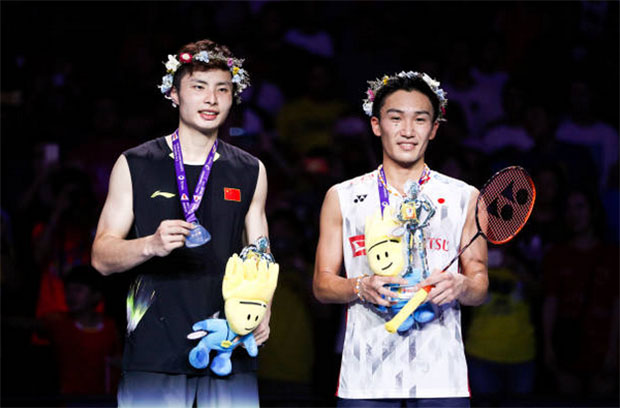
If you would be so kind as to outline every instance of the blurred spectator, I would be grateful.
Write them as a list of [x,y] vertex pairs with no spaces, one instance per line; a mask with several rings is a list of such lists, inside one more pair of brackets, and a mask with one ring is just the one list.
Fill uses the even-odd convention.
[[59,369],[60,387],[61,394],[72,396],[77,395],[115,395],[120,373],[120,365],[121,345],[114,321],[98,312],[96,308],[102,299],[102,276],[90,266],[77,266],[68,273],[64,280],[68,312],[53,316],[49,315],[45,318],[45,330],[51,342]]
[[[314,148],[328,148],[332,141],[332,133],[335,122],[345,113],[347,106],[339,97],[334,84],[335,80],[332,76],[332,71],[327,63],[316,60],[308,68],[304,75],[301,71],[298,80],[305,84],[305,92],[300,97],[285,104],[282,108],[277,119],[277,131],[282,141],[297,157],[302,156]],[[296,158],[291,158],[294,162]]]
[[480,116],[481,112],[482,96],[479,92],[477,80],[472,76],[472,66],[470,46],[464,39],[459,39],[452,44],[450,52],[446,54],[449,58],[446,66],[448,69],[444,86],[450,104],[455,105],[457,103],[464,114],[467,132],[467,137],[476,141],[480,138],[484,123],[484,121]]
[[620,239],[620,181],[619,179],[620,175],[619,164],[617,161],[614,166],[611,167],[607,180],[607,186],[602,195],[602,201],[605,209],[607,224],[606,236],[608,241],[617,245]]
[[275,137],[275,119],[284,102],[284,96],[279,87],[271,82],[259,80],[253,82],[251,87],[243,92],[243,103],[231,110],[230,117],[224,130],[227,134],[220,136],[231,143],[257,156],[262,153],[271,154]]
[[[351,115],[349,116],[344,116],[335,123],[333,131],[333,141],[331,152],[335,158],[332,162],[332,177],[341,180],[351,178],[360,173],[366,171],[370,171],[378,166],[380,140],[371,134],[369,123],[367,118],[362,118],[358,116]],[[357,148],[350,148],[353,146]]]
[[13,294],[19,289],[21,289],[22,280],[18,273],[16,266],[15,253],[15,244],[12,229],[12,224],[10,216],[4,209],[0,208],[0,230],[2,233],[0,236],[0,254],[1,258],[0,267],[0,286],[4,295],[2,300],[8,293]]
[[329,58],[333,57],[335,52],[332,38],[330,34],[321,28],[321,18],[319,9],[322,3],[304,2],[297,5],[296,18],[300,26],[290,28],[285,34],[284,39],[287,43],[300,48],[311,54],[325,58]]
[[74,168],[62,167],[57,171],[52,173],[49,180],[52,197],[52,208],[49,218],[36,224],[32,232],[32,242],[34,258],[41,271],[39,294],[36,311],[36,316],[40,318],[50,314],[68,311],[64,291],[63,279],[69,270],[78,265],[88,265],[90,261],[90,250],[96,225],[96,212],[98,208],[91,187],[90,181],[86,174]]
[[471,320],[467,330],[465,347],[468,358],[468,368],[472,397],[480,406],[492,406],[501,401],[505,402],[512,400],[527,397],[533,392],[534,384],[536,343],[534,326],[532,322],[529,287],[532,280],[531,272],[505,246],[489,249],[489,292],[487,300],[484,304],[471,310]]
[[291,70],[290,46],[285,42],[284,37],[289,20],[287,11],[291,8],[289,3],[268,1],[262,4],[255,17],[253,34],[253,46],[248,48],[248,68],[253,74],[252,80],[264,80],[284,88],[289,78],[293,80],[298,79]]
[[520,161],[527,169],[536,170],[546,166],[556,166],[570,183],[581,185],[592,184],[591,169],[595,167],[592,155],[577,144],[556,140],[557,120],[543,104],[533,101],[527,108],[525,114],[525,128],[527,132],[535,141],[535,147],[526,155],[522,155],[520,160],[514,155],[510,159],[513,163]]
[[[121,127],[121,118],[117,102],[108,97],[100,97],[93,102],[92,122],[89,130],[80,139],[75,141],[68,150],[66,160],[68,164],[82,170],[90,179],[96,202],[103,203],[107,194],[110,173],[115,162],[118,157],[118,153],[130,147],[133,141]],[[149,127],[143,123],[143,127]]]
[[504,58],[508,69],[516,70],[523,63],[527,56],[528,50],[535,45],[535,42],[541,40],[541,32],[543,28],[543,21],[545,14],[538,9],[539,5],[532,2],[510,2],[502,4],[502,7],[498,7],[494,20],[494,26],[498,28],[505,38]]
[[471,75],[476,84],[476,92],[478,96],[479,108],[479,116],[480,123],[477,125],[478,129],[485,129],[487,125],[499,119],[503,114],[501,96],[502,98],[502,90],[506,82],[510,78],[508,72],[504,70],[502,58],[503,58],[502,50],[505,46],[502,36],[498,34],[485,32],[481,39],[481,45],[479,48],[479,57],[474,61],[474,65],[471,69]]
[[266,405],[273,406],[275,402],[283,406],[297,405],[313,400],[312,392],[313,370],[315,358],[314,335],[310,305],[313,301],[311,294],[311,267],[305,259],[302,247],[304,243],[303,226],[292,210],[282,209],[269,216],[270,234],[273,238],[271,248],[280,266],[280,272],[277,289],[272,305],[272,317],[270,321],[271,332],[268,344],[259,352],[259,368],[258,375],[261,382],[261,398]]
[[546,367],[554,377],[556,390],[561,393],[575,395],[579,397],[597,397],[618,398],[618,326],[619,322],[618,285],[618,248],[607,244],[601,238],[603,213],[595,195],[584,190],[575,190],[568,194],[564,221],[567,231],[566,242],[554,246],[546,254],[544,260],[545,299],[543,308],[544,348]]
[[592,175],[594,180],[598,180],[598,186],[602,189],[606,184],[610,169],[618,160],[619,156],[618,131],[608,124],[600,121],[595,109],[601,103],[592,92],[590,87],[585,81],[574,80],[571,84],[569,98],[569,116],[559,124],[556,135],[558,140],[577,144],[586,148],[595,159],[596,169],[584,169]]
[[530,150],[534,147],[534,140],[525,127],[525,115],[526,107],[528,102],[525,90],[522,85],[516,80],[510,80],[506,82],[502,91],[502,105],[504,113],[503,117],[495,123],[489,126],[483,137],[481,142],[483,151],[490,154],[506,148],[511,148],[523,152]]
[[530,270],[534,270],[539,277],[542,259],[548,249],[562,240],[564,219],[561,213],[565,197],[566,179],[560,168],[554,165],[543,164],[532,175],[537,193],[535,204],[530,218],[516,240],[522,259]]
[[[445,175],[465,181],[473,185],[480,187],[490,177],[488,166],[486,162],[486,158],[477,152],[467,148],[462,148],[457,151],[453,149],[447,150],[440,156],[433,160],[429,165]],[[441,145],[436,144],[437,148]],[[433,155],[435,158],[437,155]]]
[[[50,314],[34,319],[21,313],[3,317],[4,330],[14,334],[21,329],[36,334],[37,338],[44,339],[50,343],[50,347],[34,347],[19,355],[5,359],[13,366],[19,363],[23,365],[40,365],[35,372],[13,372],[12,375],[27,381],[26,388],[33,387],[31,396],[37,394],[49,398],[58,392],[66,403],[78,403],[78,407],[92,404],[93,398],[109,402],[115,394],[120,375],[121,345],[115,322],[112,318],[105,316],[97,310],[102,301],[103,291],[103,277],[89,265],[81,265],[71,269],[64,278],[67,311]],[[23,345],[14,345],[10,352],[15,353],[22,351]],[[51,406],[51,402],[46,403],[42,400],[36,406]]]

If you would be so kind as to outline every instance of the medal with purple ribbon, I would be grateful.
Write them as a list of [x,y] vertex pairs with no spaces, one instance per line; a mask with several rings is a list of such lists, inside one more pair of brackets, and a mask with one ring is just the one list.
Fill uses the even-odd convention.
[[190,200],[186,178],[178,130],[178,128],[172,136],[172,142],[178,190],[185,218],[187,222],[192,223],[194,227],[185,241],[185,245],[190,248],[200,246],[211,240],[211,235],[198,221],[195,212],[198,208],[201,202],[211,170],[217,148],[218,142],[216,139],[208,155],[199,177],[194,193]]
[[[390,191],[387,185],[387,179],[384,170],[383,165],[380,165],[378,171],[378,190],[380,202],[380,206],[382,217],[385,207],[389,205],[389,197]],[[418,181],[418,184],[420,187],[427,182],[430,178],[430,170],[426,164],[425,164],[421,175]]]

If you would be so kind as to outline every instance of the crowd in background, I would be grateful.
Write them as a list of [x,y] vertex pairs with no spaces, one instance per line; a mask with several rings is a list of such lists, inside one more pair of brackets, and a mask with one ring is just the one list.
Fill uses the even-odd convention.
[[228,45],[251,75],[252,84],[218,136],[258,156],[267,168],[269,189],[267,208],[272,250],[282,270],[273,305],[270,340],[259,352],[260,399],[265,406],[327,406],[334,405],[344,313],[343,305],[321,305],[313,298],[311,284],[321,202],[330,185],[375,169],[379,165],[381,148],[361,108],[368,80],[405,70],[425,71],[440,81],[449,99],[446,118],[426,155],[429,167],[479,187],[499,168],[520,164],[532,174],[538,193],[532,217],[515,241],[489,249],[490,297],[480,308],[464,308],[463,323],[473,406],[547,406],[584,405],[618,406],[618,246],[619,242],[618,97],[618,2],[264,2],[249,2],[7,3],[2,3],[2,110],[1,215],[2,405],[114,405],[125,324],[125,295],[131,273],[102,278],[89,269],[90,248],[112,165],[123,150],[174,131],[178,114],[156,89],[164,72],[163,61],[185,43],[206,37]]

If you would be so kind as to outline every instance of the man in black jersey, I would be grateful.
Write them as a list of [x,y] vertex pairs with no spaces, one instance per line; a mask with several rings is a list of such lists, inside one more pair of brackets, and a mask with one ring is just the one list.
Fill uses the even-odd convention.
[[[118,394],[120,406],[229,406],[259,406],[254,361],[240,349],[233,354],[233,373],[226,377],[215,376],[207,369],[195,369],[189,363],[187,355],[196,342],[187,338],[193,324],[223,311],[221,284],[227,259],[246,244],[269,234],[264,208],[267,192],[266,172],[262,163],[251,155],[218,139],[218,130],[230,111],[233,101],[249,83],[249,77],[228,49],[209,40],[186,44],[176,55],[169,55],[165,65],[167,71],[159,88],[179,109],[179,126],[173,134],[157,138],[124,152],[117,161],[111,173],[109,191],[99,222],[92,253],[92,265],[104,275],[129,271],[136,276],[128,297],[128,329],[123,360],[123,375]],[[253,334],[258,345],[264,343],[269,335],[269,310]],[[202,235],[194,233],[204,228]]]

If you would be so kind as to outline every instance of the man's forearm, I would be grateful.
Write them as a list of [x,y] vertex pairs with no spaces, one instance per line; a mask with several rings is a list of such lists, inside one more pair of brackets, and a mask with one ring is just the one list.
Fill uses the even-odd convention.
[[488,285],[488,277],[486,273],[478,273],[471,277],[464,276],[464,289],[458,300],[462,305],[471,306],[477,306],[483,303],[487,297]]
[[317,277],[315,278],[313,283],[314,293],[317,299],[322,303],[348,303],[356,299],[355,288],[354,290],[355,280],[353,279],[349,279],[327,272],[318,272]]
[[96,239],[93,245],[92,254],[92,266],[102,274],[107,275],[114,273],[124,272],[135,267],[143,263],[154,256],[150,248],[149,242],[152,236],[129,240],[111,236],[105,236]]

